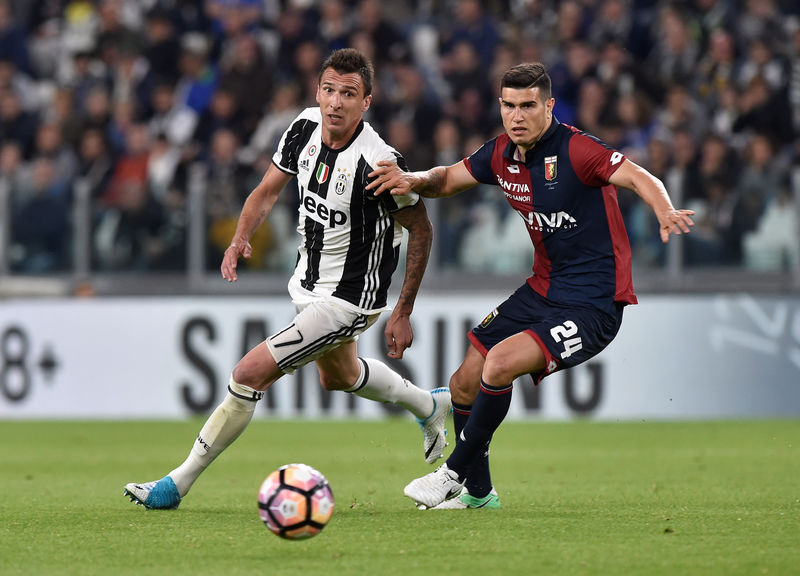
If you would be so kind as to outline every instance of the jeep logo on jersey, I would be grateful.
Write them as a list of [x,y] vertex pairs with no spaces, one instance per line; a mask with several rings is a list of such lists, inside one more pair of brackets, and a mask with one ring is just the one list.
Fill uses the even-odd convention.
[[548,214],[537,212],[528,212],[527,215],[520,212],[518,212],[525,222],[528,227],[533,230],[546,231],[553,231],[560,228],[566,229],[573,228],[578,225],[576,219],[569,214],[563,211]]
[[323,199],[305,190],[301,189],[300,194],[300,209],[305,215],[319,223],[334,228],[347,222],[347,214],[344,212],[331,207],[326,204]]
[[555,179],[557,175],[557,156],[548,156],[550,157],[545,157],[544,162],[545,178],[547,181],[551,181]]
[[320,163],[317,169],[316,176],[317,181],[322,184],[326,181],[329,175],[330,171],[330,167],[324,163]]

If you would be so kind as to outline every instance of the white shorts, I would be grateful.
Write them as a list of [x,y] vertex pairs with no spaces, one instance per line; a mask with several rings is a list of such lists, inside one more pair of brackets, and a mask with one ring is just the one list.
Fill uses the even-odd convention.
[[344,343],[357,340],[358,336],[377,321],[380,312],[370,315],[363,314],[349,310],[331,301],[318,301],[296,306],[297,314],[292,323],[267,339],[266,343],[279,368],[286,374],[291,374],[301,367],[319,358]]

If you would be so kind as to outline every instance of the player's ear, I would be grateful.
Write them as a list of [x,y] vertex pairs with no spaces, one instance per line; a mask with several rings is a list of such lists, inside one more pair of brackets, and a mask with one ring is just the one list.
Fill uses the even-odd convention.
[[372,99],[372,95],[368,95],[363,99],[362,106],[362,113],[367,111],[369,108],[371,104]]

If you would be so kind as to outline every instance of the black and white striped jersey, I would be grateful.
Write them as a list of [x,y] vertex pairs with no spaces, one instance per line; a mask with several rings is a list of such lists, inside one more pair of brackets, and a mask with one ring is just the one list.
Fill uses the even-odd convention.
[[370,125],[362,120],[349,143],[341,149],[331,149],[321,141],[321,113],[318,107],[306,108],[292,123],[282,137],[272,162],[284,172],[296,175],[300,198],[298,231],[302,239],[298,249],[298,259],[295,271],[289,282],[289,292],[294,302],[301,304],[327,297],[334,298],[347,307],[362,313],[372,313],[387,309],[387,295],[392,275],[397,265],[403,230],[390,213],[420,201],[418,195],[396,196],[384,193],[377,197],[364,188],[368,183],[367,176],[381,159],[396,162],[402,169],[407,170],[404,158],[385,142]]

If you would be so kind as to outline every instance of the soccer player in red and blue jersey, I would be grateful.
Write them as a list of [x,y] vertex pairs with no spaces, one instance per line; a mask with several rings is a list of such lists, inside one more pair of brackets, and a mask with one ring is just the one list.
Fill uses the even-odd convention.
[[488,447],[493,434],[509,411],[513,380],[529,373],[537,384],[547,375],[580,364],[598,354],[613,340],[621,324],[624,306],[637,303],[631,276],[631,251],[617,199],[617,186],[635,191],[653,210],[659,221],[661,240],[667,242],[670,234],[689,233],[693,211],[674,209],[663,182],[593,136],[558,121],[553,115],[554,102],[549,74],[541,63],[523,63],[510,69],[502,77],[499,104],[505,132],[456,165],[436,167],[424,172],[404,173],[393,164],[383,162],[371,175],[376,178],[368,187],[376,193],[406,194],[414,192],[429,198],[449,197],[481,183],[497,185],[525,224],[534,248],[533,272],[523,285],[467,334],[471,344],[460,367],[450,378],[457,446],[441,468],[408,484],[403,492],[424,508],[495,508],[501,506],[489,474]]

